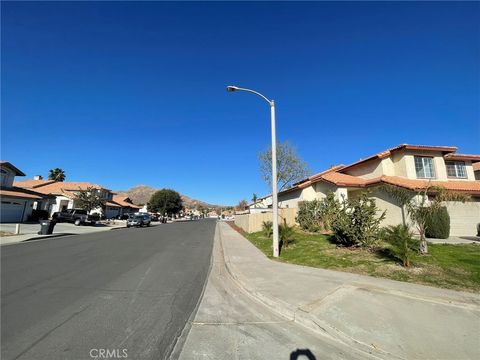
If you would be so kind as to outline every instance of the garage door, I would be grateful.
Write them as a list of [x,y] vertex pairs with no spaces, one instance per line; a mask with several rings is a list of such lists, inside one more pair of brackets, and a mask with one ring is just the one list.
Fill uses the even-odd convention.
[[25,205],[25,201],[17,200],[1,200],[0,217],[0,222],[4,223],[7,222],[21,222],[24,211]]
[[471,201],[466,201],[465,203],[457,202],[449,202],[447,205],[448,212],[450,216],[450,236],[474,236],[477,232],[477,226],[480,222],[480,199],[476,198],[472,198]]

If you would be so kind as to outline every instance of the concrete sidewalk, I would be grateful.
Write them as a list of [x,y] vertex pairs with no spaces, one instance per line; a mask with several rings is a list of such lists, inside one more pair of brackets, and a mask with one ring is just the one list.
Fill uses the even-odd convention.
[[359,275],[287,264],[270,260],[247,240],[235,231],[227,224],[219,222],[219,232],[227,269],[234,281],[252,297],[279,314],[311,330],[341,342],[349,347],[387,359],[480,359],[480,296],[472,293],[459,292]]
[[[38,235],[38,231],[40,230],[40,225],[36,223],[21,224],[21,233],[18,235],[9,235],[0,237],[0,245],[4,245],[22,242],[24,241],[38,239],[71,235],[75,235],[86,234],[111,230],[125,227],[125,221],[116,221],[116,224],[97,224],[94,226],[75,226],[74,224],[66,223],[57,223],[54,229],[53,234],[49,235]],[[15,230],[15,224],[0,224],[0,230],[13,233]]]

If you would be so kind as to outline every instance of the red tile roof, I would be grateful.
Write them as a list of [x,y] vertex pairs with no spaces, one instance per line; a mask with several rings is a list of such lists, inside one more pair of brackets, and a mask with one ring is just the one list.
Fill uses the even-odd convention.
[[322,176],[321,179],[339,186],[351,186],[355,187],[358,186],[362,187],[366,185],[376,179],[369,180],[341,173],[335,172],[331,172]]
[[336,171],[341,170],[346,165],[341,164],[340,165],[336,165],[326,170],[319,173],[313,175],[302,181],[295,184],[298,188],[302,189],[307,187],[312,184],[320,180],[322,180],[323,176],[323,175]]
[[89,188],[100,189],[108,190],[99,185],[87,182],[55,182],[37,187],[36,186],[35,191],[45,194],[64,195],[68,192],[72,191],[85,190]]
[[115,196],[117,197],[113,197],[113,201],[123,207],[128,207],[136,209],[140,209],[143,207],[131,203],[131,200],[126,196]]
[[16,186],[24,188],[35,188],[53,183],[56,181],[54,180],[23,180],[21,181],[15,181],[14,184]]
[[367,187],[380,185],[383,183],[398,186],[416,191],[424,189],[430,186],[439,186],[451,191],[464,192],[471,194],[480,195],[480,181],[445,181],[410,179],[394,176],[384,176],[371,179],[365,179],[335,172],[322,175],[322,180],[332,183],[338,186],[353,187]]
[[117,202],[107,201],[106,204],[107,206],[114,207],[122,207],[122,206],[116,203]]
[[468,154],[449,153],[444,155],[444,159],[449,160],[468,160],[476,162],[480,162],[480,155]]
[[437,186],[442,187],[448,190],[467,193],[480,195],[480,181],[437,181],[433,180],[431,181],[425,180],[411,179],[407,179],[399,177],[393,176],[381,176],[380,181],[385,183],[402,187],[412,190],[421,190],[426,188],[429,186]]

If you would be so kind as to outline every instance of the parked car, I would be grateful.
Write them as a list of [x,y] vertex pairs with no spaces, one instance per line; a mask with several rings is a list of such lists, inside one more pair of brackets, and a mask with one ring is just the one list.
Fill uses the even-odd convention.
[[151,217],[151,221],[159,221],[159,218],[157,214],[151,214],[150,217]]
[[52,215],[52,219],[58,222],[68,222],[73,223],[77,226],[87,224],[95,225],[98,220],[99,222],[99,216],[96,214],[89,215],[86,210],[80,209],[69,209],[60,212],[56,212]]
[[133,227],[150,226],[151,224],[151,220],[150,215],[146,214],[134,214],[136,215],[132,215],[128,218],[126,226],[129,227],[135,226]]

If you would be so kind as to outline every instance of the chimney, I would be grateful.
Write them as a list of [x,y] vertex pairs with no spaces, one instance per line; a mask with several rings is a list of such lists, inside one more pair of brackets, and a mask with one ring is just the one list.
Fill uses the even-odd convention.
[[35,175],[34,178],[34,180],[41,180],[44,178],[40,175]]

